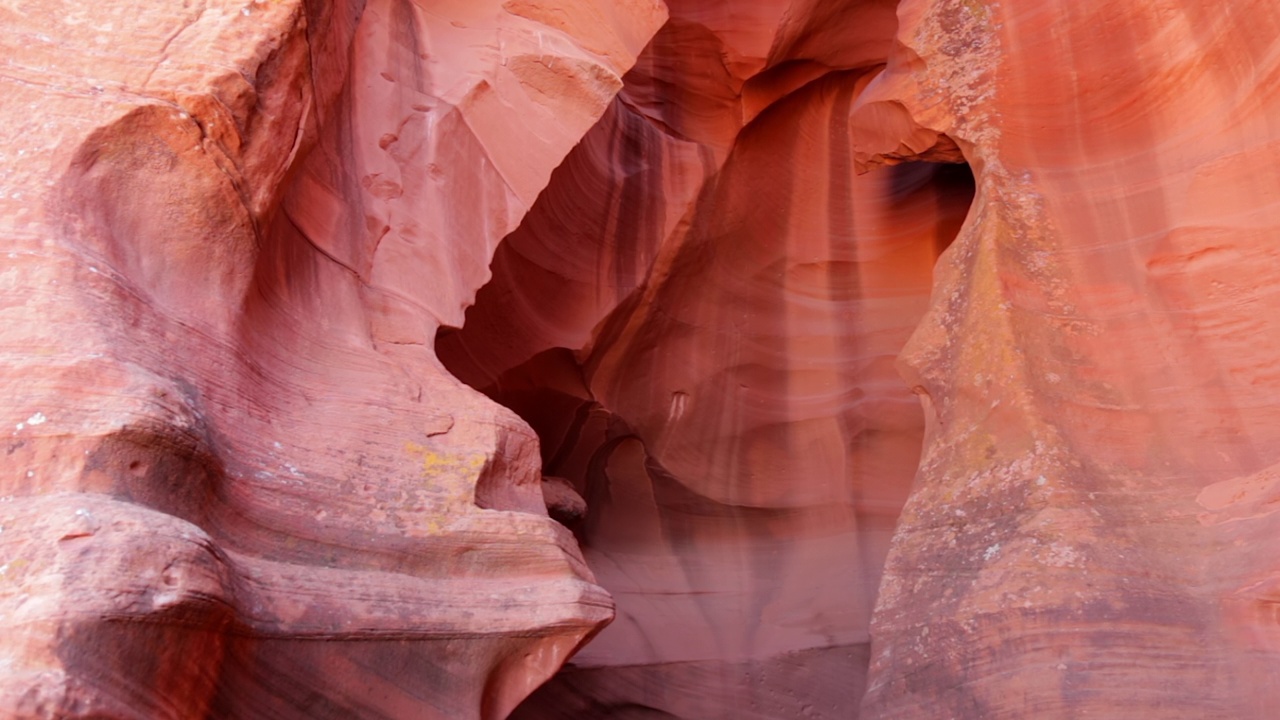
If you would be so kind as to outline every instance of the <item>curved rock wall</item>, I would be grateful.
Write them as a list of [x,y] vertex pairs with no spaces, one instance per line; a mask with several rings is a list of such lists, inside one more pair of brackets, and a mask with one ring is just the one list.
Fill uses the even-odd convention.
[[7,717],[181,718],[502,717],[612,615],[612,601],[593,581],[569,532],[546,516],[535,436],[517,417],[455,381],[432,356],[431,343],[439,322],[459,322],[500,239],[516,226],[560,160],[604,111],[640,49],[666,17],[660,2],[409,2],[108,2],[0,5],[4,139],[0,144],[0,233],[4,246],[0,414],[7,418],[0,509],[0,710]]
[[1280,16],[1266,0],[756,0],[244,0],[0,2],[0,420],[0,715],[18,718],[1168,718],[1270,718],[1279,692],[1274,510],[1280,491],[1274,273]]
[[[1275,696],[1271,501],[1275,486],[1270,315],[1275,12],[1261,2],[1216,6],[1185,0],[1143,3],[902,1],[878,69],[817,59],[818,28],[857,40],[832,2],[805,8],[823,21],[807,24],[796,6],[718,16],[706,7],[679,7],[630,75],[617,104],[654,125],[615,119],[595,144],[628,169],[611,178],[575,152],[497,259],[585,297],[543,308],[510,286],[483,290],[463,332],[442,342],[462,349],[461,376],[521,412],[543,435],[549,471],[574,480],[589,507],[578,534],[589,562],[618,599],[619,619],[519,712],[526,717],[732,717],[870,717],[1269,717]],[[978,191],[957,241],[941,258],[927,312],[888,311],[867,277],[904,291],[928,281],[927,241],[912,245],[920,260],[873,272],[860,252],[877,244],[863,206],[881,207],[894,227],[953,228],[965,193],[932,184],[952,208],[925,215],[871,183],[899,189],[929,170],[878,170],[841,190],[836,123],[813,119],[849,95],[850,168],[865,170],[916,159],[970,163]],[[911,481],[912,412],[893,417],[901,381],[860,359],[902,348],[898,371],[924,403],[924,452],[875,597],[877,517],[890,526]],[[677,142],[697,142],[702,178],[696,193],[656,170],[699,165],[672,159]],[[580,253],[566,252],[576,236],[543,219],[546,214],[594,218]],[[681,82],[654,82],[651,68],[673,69],[702,56],[722,59]],[[862,703],[857,648],[870,637],[870,664]],[[532,330],[484,334],[503,317]],[[876,599],[868,634],[861,602]],[[831,194],[852,193],[848,212]]]
[[[931,152],[922,138],[945,136],[961,149],[976,171],[978,193],[965,227],[939,264],[932,306],[901,357],[904,374],[925,400],[928,431],[917,486],[899,522],[872,626],[873,662],[863,715],[875,718],[985,717],[1270,717],[1278,693],[1270,553],[1277,394],[1273,236],[1280,218],[1275,204],[1277,13],[1269,3],[1247,2],[1221,6],[1183,0],[1138,3],[1005,1],[985,3],[910,0],[899,8],[898,46],[852,116],[878,131],[853,136],[865,163]],[[896,108],[901,124],[885,128],[884,106]]]
[[642,54],[608,113],[566,160],[521,226],[497,251],[493,280],[481,290],[461,332],[442,334],[436,347],[452,372],[521,414],[540,433],[547,474],[566,479],[586,501],[586,518],[575,527],[589,566],[618,603],[618,617],[516,715],[523,718],[632,717],[847,718],[860,701],[868,660],[868,627],[889,537],[916,470],[923,424],[916,401],[894,371],[894,358],[925,311],[934,261],[968,211],[972,185],[965,170],[924,164],[858,177],[849,123],[851,108],[889,49],[894,20],[891,3],[825,4],[807,16],[783,5],[711,12],[704,3],[672,4],[672,17]]

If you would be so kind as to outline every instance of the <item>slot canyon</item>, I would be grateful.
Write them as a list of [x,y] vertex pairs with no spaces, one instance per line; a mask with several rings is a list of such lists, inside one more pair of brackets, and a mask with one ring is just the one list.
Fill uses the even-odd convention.
[[1084,718],[1271,719],[1280,694],[1280,428],[1280,9],[1264,0],[175,0],[0,0],[0,254],[0,719],[834,720]]

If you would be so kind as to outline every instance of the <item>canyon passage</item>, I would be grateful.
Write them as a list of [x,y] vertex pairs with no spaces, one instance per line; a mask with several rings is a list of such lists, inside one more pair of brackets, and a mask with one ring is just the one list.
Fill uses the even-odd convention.
[[1106,718],[1271,718],[1280,695],[1280,325],[1280,177],[1280,9],[1263,0],[314,0],[0,0],[0,500],[0,716],[31,719],[384,718],[428,720]]

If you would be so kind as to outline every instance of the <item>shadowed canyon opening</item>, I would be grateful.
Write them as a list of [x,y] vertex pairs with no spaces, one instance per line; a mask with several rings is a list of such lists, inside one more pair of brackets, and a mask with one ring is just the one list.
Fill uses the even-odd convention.
[[653,40],[604,116],[560,166],[520,227],[499,245],[492,265],[493,279],[481,289],[461,331],[446,327],[437,337],[436,352],[450,372],[523,417],[540,437],[549,511],[573,529],[592,572],[617,601],[617,618],[515,712],[515,718],[849,718],[857,714],[869,662],[869,623],[891,535],[916,473],[924,423],[919,403],[895,368],[895,359],[928,306],[933,266],[965,220],[975,189],[967,166],[919,162],[857,174],[849,122],[852,105],[879,66],[840,70],[810,61],[785,61],[751,78],[741,90],[717,59],[725,50],[708,30],[675,18]]

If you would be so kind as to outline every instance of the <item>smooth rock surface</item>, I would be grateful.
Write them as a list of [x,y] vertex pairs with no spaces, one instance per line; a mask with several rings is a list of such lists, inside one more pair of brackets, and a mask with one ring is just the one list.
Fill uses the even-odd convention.
[[405,0],[32,3],[1,1],[0,238],[0,416],[5,422],[0,505],[0,715],[27,718],[502,718],[612,615],[612,601],[594,582],[569,532],[545,514],[536,437],[515,415],[458,383],[436,361],[430,347],[439,322],[459,323],[499,240],[516,226],[565,154],[604,112],[636,55],[666,17],[656,0],[414,3]]
[[[1216,5],[1188,0],[1138,2],[904,0],[894,54],[853,111],[855,146],[866,165],[932,151],[919,137],[946,136],[965,153],[979,190],[965,227],[939,264],[931,308],[901,355],[903,375],[924,399],[928,426],[919,477],[894,537],[872,625],[872,662],[864,718],[1272,717],[1279,691],[1273,593],[1275,518],[1265,504],[1280,449],[1275,232],[1280,223],[1276,178],[1280,15],[1265,1]],[[889,131],[876,119],[879,105],[898,107],[907,120]]]
[[857,176],[849,121],[852,105],[889,49],[894,22],[892,3],[827,4],[799,14],[782,3],[711,8],[705,3],[672,3],[672,17],[641,56],[609,111],[564,162],[522,225],[497,250],[493,274],[460,332],[442,334],[437,347],[450,371],[520,413],[541,436],[547,472],[570,480],[586,501],[588,515],[576,528],[588,565],[618,604],[618,618],[574,658],[573,666],[524,704],[515,717],[847,718],[857,709],[866,673],[869,622],[889,537],[915,473],[923,427],[918,405],[892,363],[927,307],[932,265],[967,213],[971,187],[964,169],[922,165]]
[[0,716],[19,718],[699,718],[1235,718],[1271,720],[1280,694],[1280,570],[1273,556],[1280,525],[1280,265],[1274,240],[1280,228],[1280,14],[1269,0],[668,0],[98,0],[0,1],[0,556]]

